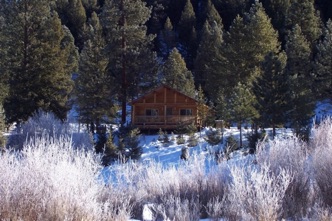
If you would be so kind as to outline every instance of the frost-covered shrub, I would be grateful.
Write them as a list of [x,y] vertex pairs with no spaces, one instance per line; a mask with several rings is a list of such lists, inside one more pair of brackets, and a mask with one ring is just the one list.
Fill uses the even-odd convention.
[[74,132],[69,123],[63,122],[57,118],[55,116],[53,113],[39,112],[33,116],[26,122],[22,123],[21,125],[17,125],[16,132],[10,136],[9,136],[7,144],[10,148],[21,150],[25,142],[28,141],[34,137],[41,137],[45,135],[57,138],[64,135],[70,135],[74,146],[77,147],[85,146],[87,148],[92,148],[93,146],[92,137],[87,133],[78,133]]
[[332,185],[332,178],[331,180],[332,174],[332,121],[330,117],[320,124],[319,127],[315,128],[313,132],[313,138],[311,142],[311,145],[313,149],[313,159],[314,177],[319,191],[318,196],[323,201],[324,206],[331,207],[332,205],[332,197],[331,193]]
[[306,214],[307,210],[312,206],[310,200],[310,168],[308,156],[308,145],[300,139],[294,138],[285,139],[279,138],[281,139],[269,140],[270,141],[258,145],[256,157],[257,163],[259,165],[269,164],[271,172],[276,175],[280,173],[281,170],[288,170],[293,176],[292,180],[287,188],[285,196],[283,200],[283,218],[292,217],[300,217]]
[[[125,202],[114,204],[117,196],[115,191],[106,198],[104,194],[110,191],[104,184],[100,179],[100,159],[91,151],[73,148],[72,141],[69,136],[61,136],[57,138],[45,135],[40,137],[36,137],[25,144],[23,150],[19,152],[7,152],[0,156],[0,220],[74,220],[109,220],[109,217],[117,217],[113,220],[128,220],[130,217],[130,208]],[[124,209],[122,205],[126,205]]]
[[231,167],[232,183],[229,187],[227,197],[227,213],[224,215],[230,219],[247,220],[255,220],[259,221],[272,220],[280,220],[282,212],[282,203],[287,189],[292,180],[292,176],[289,171],[281,168],[279,174],[272,174],[269,164],[263,164],[259,168],[249,167]]

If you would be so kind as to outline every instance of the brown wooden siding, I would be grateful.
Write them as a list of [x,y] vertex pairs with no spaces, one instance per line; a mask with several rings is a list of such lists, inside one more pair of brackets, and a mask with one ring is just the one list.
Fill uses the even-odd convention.
[[[148,94],[137,100],[132,103],[132,124],[140,128],[153,129],[175,129],[180,122],[186,123],[188,124],[193,123],[197,126],[200,122],[197,112],[197,101],[181,93],[166,86],[161,86],[161,87]],[[153,109],[158,110],[157,116],[150,116],[146,115],[146,109]],[[191,109],[192,115],[180,115],[180,109]],[[171,110],[167,114],[167,109]]]

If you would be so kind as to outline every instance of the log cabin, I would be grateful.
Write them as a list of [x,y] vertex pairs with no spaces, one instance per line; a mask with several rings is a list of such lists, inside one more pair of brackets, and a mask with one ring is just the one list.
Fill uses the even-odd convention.
[[193,124],[197,127],[201,127],[202,123],[199,112],[201,106],[206,110],[208,110],[208,107],[199,103],[196,99],[190,97],[166,85],[161,85],[148,93],[137,99],[131,102],[131,113],[132,125],[141,129],[158,129],[169,130],[176,129],[180,123],[185,124]]

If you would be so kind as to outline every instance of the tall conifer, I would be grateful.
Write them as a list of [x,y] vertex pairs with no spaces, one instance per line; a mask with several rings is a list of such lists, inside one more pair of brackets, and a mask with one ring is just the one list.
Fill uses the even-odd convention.
[[109,58],[108,69],[109,74],[113,76],[116,80],[115,84],[118,95],[121,101],[122,113],[121,121],[123,125],[126,121],[126,108],[128,97],[135,97],[144,92],[155,84],[156,80],[156,57],[152,50],[152,42],[155,36],[151,35],[147,35],[147,30],[146,23],[150,16],[151,10],[140,0],[110,0],[105,2],[105,4],[102,9],[101,20],[106,36],[106,41]]
[[296,23],[301,29],[303,34],[312,47],[313,47],[315,42],[319,37],[321,33],[321,26],[322,26],[320,17],[318,11],[315,9],[314,4],[314,0],[291,0],[291,5],[286,16],[286,26],[290,32]]
[[191,72],[187,69],[186,64],[184,60],[179,52],[175,47],[170,54],[168,58],[164,64],[163,63],[162,72],[164,77],[163,82],[167,85],[173,88],[178,90],[187,95],[194,98],[195,94],[195,89],[193,76]]
[[5,26],[2,30],[4,50],[6,54],[6,58],[9,62],[3,69],[9,80],[9,93],[4,102],[4,107],[6,114],[6,119],[8,123],[21,122],[26,120],[40,109],[52,112],[61,119],[65,119],[67,111],[69,110],[68,101],[73,85],[71,78],[71,73],[77,68],[77,52],[73,42],[73,38],[68,30],[61,26],[61,22],[56,12],[50,9],[49,1],[25,0],[17,2],[6,1],[5,9],[8,13],[5,19]]
[[225,56],[227,59],[226,67],[228,71],[232,76],[228,77],[232,79],[229,86],[235,86],[237,82],[247,83],[248,81],[252,81],[254,78],[255,69],[259,67],[265,56],[270,52],[277,52],[280,48],[280,44],[278,40],[278,33],[273,27],[269,18],[266,14],[262,4],[257,2],[252,7],[249,12],[245,14],[243,18],[238,16],[233,23],[225,37],[226,46],[225,51]]
[[112,111],[115,100],[113,90],[114,79],[107,73],[108,58],[105,49],[105,42],[102,31],[103,31],[96,13],[93,13],[89,23],[87,33],[88,39],[85,43],[82,51],[80,55],[79,69],[78,76],[76,80],[76,95],[79,113],[81,120],[81,122],[89,124],[96,124],[97,126],[105,120],[113,115]]
[[289,76],[290,80],[291,102],[290,104],[292,108],[289,112],[289,117],[293,127],[297,135],[306,136],[303,138],[307,138],[308,132],[308,128],[313,112],[315,105],[313,101],[312,84],[313,80],[311,75],[312,71],[311,58],[311,49],[309,41],[305,37],[302,33],[301,29],[299,25],[295,25],[295,26],[289,34],[287,39],[286,46],[287,60],[286,71]]
[[315,92],[322,98],[332,98],[332,72],[331,74],[332,66],[332,22],[330,19],[326,24],[323,34],[323,38],[319,42],[316,49],[317,51],[315,58],[315,72],[314,70],[315,76]]
[[288,110],[288,106],[290,102],[289,80],[288,76],[285,72],[286,60],[287,59],[286,54],[282,52],[278,54],[271,52],[265,58],[261,65],[261,74],[254,82],[253,87],[253,91],[255,95],[256,99],[256,109],[258,110],[260,117],[260,121],[263,126],[272,126],[273,130],[273,136],[275,136],[276,132],[275,128],[280,125],[286,123],[285,114]]

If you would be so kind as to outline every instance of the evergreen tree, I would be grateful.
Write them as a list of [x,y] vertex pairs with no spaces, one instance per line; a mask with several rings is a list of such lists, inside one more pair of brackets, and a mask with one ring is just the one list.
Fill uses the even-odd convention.
[[242,124],[248,121],[256,119],[258,117],[258,113],[254,107],[256,101],[254,96],[251,91],[251,87],[240,83],[238,83],[234,89],[233,93],[230,98],[230,112],[231,120],[239,125],[240,131],[240,147],[242,147]]
[[104,49],[106,44],[102,32],[103,31],[96,13],[93,13],[89,23],[87,33],[88,39],[85,43],[82,51],[80,55],[79,70],[78,76],[76,80],[76,96],[81,123],[82,122],[89,124],[96,124],[98,127],[102,121],[114,116],[115,113],[112,112],[115,99],[113,95],[113,84],[114,79],[107,72],[108,59]]
[[202,87],[199,85],[197,93],[198,109],[198,115],[200,118],[202,122],[203,123],[199,126],[205,126],[207,117],[208,115],[209,110],[207,108],[206,101],[207,103]]
[[195,89],[193,76],[191,72],[187,69],[186,64],[184,60],[179,52],[176,48],[174,48],[167,59],[165,63],[163,64],[162,71],[164,77],[163,82],[164,83],[169,86],[191,97],[195,97]]
[[145,1],[147,4],[147,6],[152,8],[151,16],[147,24],[148,29],[148,33],[156,34],[160,32],[163,28],[164,22],[167,17],[167,13],[169,2],[169,0],[145,0]]
[[314,5],[314,0],[291,0],[292,3],[290,7],[286,16],[286,24],[287,28],[291,31],[295,24],[299,25],[301,29],[303,34],[312,47],[313,47],[315,42],[319,37],[321,33],[321,20],[318,11],[315,10]]
[[247,12],[255,1],[256,0],[213,0],[213,2],[217,10],[221,16],[224,24],[225,30],[228,30],[231,25],[236,17],[239,16],[243,16],[245,12]]
[[228,97],[221,91],[219,91],[216,96],[216,102],[215,100],[216,105],[215,110],[217,119],[222,120],[226,123],[231,121],[232,117],[231,116],[231,105],[229,97]]
[[177,41],[177,36],[174,30],[173,31],[173,26],[169,18],[168,16],[165,22],[163,30],[162,29],[158,36],[158,44],[160,53],[159,54],[165,59],[174,47],[176,47]]
[[278,30],[278,31],[281,36],[280,35],[280,40],[283,41],[286,33],[285,27],[286,21],[286,17],[288,13],[288,11],[291,5],[291,0],[263,0],[261,1],[266,11],[266,12],[269,16],[271,18],[271,22],[276,30]]
[[296,25],[292,30],[288,36],[286,44],[287,63],[286,68],[286,72],[289,76],[290,80],[291,102],[290,104],[292,108],[289,112],[289,116],[291,124],[297,135],[304,136],[303,138],[307,138],[308,132],[308,126],[310,122],[310,119],[313,115],[314,106],[312,88],[312,84],[313,80],[311,74],[312,70],[311,59],[312,56],[311,51],[310,44],[302,33],[300,26]]
[[185,43],[190,39],[190,35],[196,23],[196,18],[194,10],[190,0],[186,0],[186,4],[181,15],[181,17],[178,25],[178,29],[180,40]]
[[126,108],[128,96],[135,97],[144,92],[155,85],[156,79],[156,62],[155,53],[152,52],[152,42],[155,36],[147,35],[147,30],[146,23],[150,16],[151,10],[140,0],[110,0],[105,2],[102,11],[101,18],[101,22],[103,26],[106,37],[107,48],[109,56],[108,71],[114,77],[117,94],[121,101],[121,106],[122,110],[121,121],[123,125],[126,121]]
[[330,20],[326,23],[326,27],[324,28],[323,37],[319,42],[316,49],[317,51],[315,58],[315,84],[314,88],[316,93],[318,94],[320,98],[332,98],[332,76],[331,72],[332,68],[332,21]]
[[272,126],[273,130],[273,136],[275,136],[276,132],[275,128],[279,125],[285,123],[285,114],[288,110],[288,106],[290,97],[289,90],[289,81],[288,77],[285,72],[286,60],[287,59],[286,54],[282,52],[278,54],[272,52],[267,55],[262,63],[261,68],[261,74],[256,80],[253,85],[253,91],[255,95],[257,103],[256,108],[259,113],[260,117],[260,122],[265,126]]
[[83,35],[87,18],[86,11],[83,5],[82,0],[63,0],[59,1],[56,1],[57,10],[61,19],[63,24],[67,26],[70,30],[74,37],[76,46],[80,49],[82,49],[84,42],[84,35]]
[[249,12],[244,15],[244,18],[238,17],[234,20],[233,24],[230,28],[230,30],[225,37],[226,46],[225,53],[227,60],[226,64],[227,72],[232,76],[228,76],[232,80],[228,83],[232,87],[236,86],[237,82],[245,83],[253,80],[255,70],[264,59],[265,56],[270,52],[276,52],[280,49],[280,44],[278,40],[278,34],[273,28],[269,18],[266,14],[264,9],[261,3],[255,3],[252,7]]
[[223,28],[223,22],[221,17],[219,13],[216,9],[214,5],[211,0],[208,0],[206,4],[206,20],[211,26],[215,24],[217,24],[222,30]]
[[59,18],[56,12],[50,9],[49,1],[26,0],[17,2],[6,1],[4,7],[8,14],[5,18],[5,28],[1,30],[3,50],[6,55],[6,60],[9,61],[2,69],[9,80],[9,91],[4,103],[4,107],[6,114],[6,119],[8,123],[18,122],[19,123],[26,120],[40,109],[52,112],[61,119],[65,119],[69,108],[68,101],[73,85],[71,78],[71,73],[76,70],[77,62],[77,52],[73,42],[74,40],[69,31],[62,26]]
[[214,94],[214,90],[213,86],[217,81],[218,83],[223,80],[220,77],[222,69],[218,67],[217,59],[220,55],[223,41],[222,34],[222,26],[217,25],[214,21],[211,26],[207,20],[203,27],[201,37],[201,41],[198,48],[197,55],[195,61],[195,67],[194,72],[195,76],[195,80],[197,84],[202,85],[203,88],[211,94]]
[[194,59],[196,55],[197,45],[197,35],[195,26],[196,24],[196,18],[194,10],[190,0],[186,0],[186,4],[182,12],[180,20],[178,25],[177,30],[179,34],[181,53],[186,62],[187,66],[187,67],[191,69],[193,65],[193,59]]

